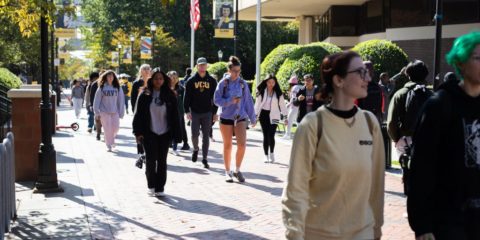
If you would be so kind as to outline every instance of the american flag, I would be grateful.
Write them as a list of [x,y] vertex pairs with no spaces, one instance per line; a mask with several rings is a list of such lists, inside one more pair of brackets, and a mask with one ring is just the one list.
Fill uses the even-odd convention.
[[192,29],[197,30],[199,26],[200,20],[200,11],[199,0],[193,0],[190,9],[190,15],[191,19],[190,20],[191,28],[194,28]]

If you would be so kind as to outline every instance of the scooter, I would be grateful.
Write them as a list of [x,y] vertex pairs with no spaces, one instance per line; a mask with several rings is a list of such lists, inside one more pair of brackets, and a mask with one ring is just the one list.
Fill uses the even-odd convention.
[[75,122],[73,123],[72,124],[68,126],[64,125],[58,125],[56,126],[56,130],[62,129],[66,129],[69,128],[75,131],[78,131],[79,127],[79,124]]

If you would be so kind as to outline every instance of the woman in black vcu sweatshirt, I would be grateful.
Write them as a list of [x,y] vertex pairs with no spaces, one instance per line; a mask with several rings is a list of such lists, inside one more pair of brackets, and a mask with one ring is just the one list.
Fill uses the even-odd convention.
[[434,239],[439,240],[480,240],[480,32],[473,32],[457,39],[447,57],[447,62],[456,69],[459,76],[464,80],[459,83],[448,82],[441,86],[439,91],[425,103],[421,116],[413,137],[413,152],[410,168],[411,174],[410,189],[407,201],[407,206],[409,222],[418,240]]

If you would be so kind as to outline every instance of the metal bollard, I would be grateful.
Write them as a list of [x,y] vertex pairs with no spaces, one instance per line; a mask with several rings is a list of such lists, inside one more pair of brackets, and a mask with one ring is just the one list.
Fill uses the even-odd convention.
[[381,130],[384,142],[385,152],[385,157],[386,163],[385,165],[386,169],[390,169],[392,164],[391,155],[392,157],[391,150],[391,140],[388,134],[387,128],[387,124],[386,123],[382,123],[381,126]]
[[7,160],[5,154],[6,149],[5,148],[3,144],[4,143],[0,143],[0,236],[3,240],[5,233],[7,229],[7,210],[6,195],[7,191],[8,191],[6,182],[7,178],[6,165]]

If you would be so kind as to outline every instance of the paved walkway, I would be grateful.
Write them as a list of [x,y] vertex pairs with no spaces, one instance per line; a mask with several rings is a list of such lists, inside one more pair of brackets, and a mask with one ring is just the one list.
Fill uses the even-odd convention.
[[[243,184],[229,184],[224,182],[219,129],[214,130],[215,143],[211,144],[211,170],[206,170],[201,167],[201,163],[191,163],[190,152],[181,152],[181,156],[168,155],[168,178],[166,189],[168,196],[164,199],[148,197],[146,193],[146,182],[144,171],[134,167],[136,148],[130,129],[132,116],[128,115],[121,122],[121,128],[118,138],[118,153],[108,153],[103,142],[96,141],[94,135],[87,134],[85,117],[79,120],[80,129],[77,133],[70,130],[59,131],[54,137],[54,142],[57,153],[57,163],[58,177],[65,192],[60,194],[32,194],[32,183],[17,183],[18,217],[11,234],[5,239],[283,239],[284,230],[281,219],[280,197],[287,172],[291,142],[278,141],[277,150],[278,164],[263,164],[262,159],[261,136],[259,132],[249,131],[248,147],[243,168],[247,181]],[[401,184],[398,176],[387,173],[384,235],[383,239],[414,239],[404,215],[405,210],[405,199],[401,193]],[[58,113],[60,124],[69,124],[74,121],[74,112],[63,104]]]

